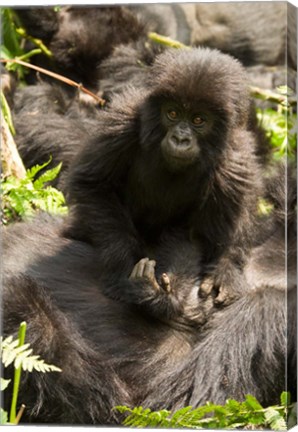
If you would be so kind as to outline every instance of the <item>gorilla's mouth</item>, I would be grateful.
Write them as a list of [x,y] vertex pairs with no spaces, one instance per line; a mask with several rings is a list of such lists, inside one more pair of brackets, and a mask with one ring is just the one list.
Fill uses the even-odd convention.
[[168,167],[172,170],[180,169],[191,165],[197,160],[199,151],[194,151],[193,146],[189,145],[184,145],[178,146],[173,143],[165,138],[161,144],[162,153],[165,161]]

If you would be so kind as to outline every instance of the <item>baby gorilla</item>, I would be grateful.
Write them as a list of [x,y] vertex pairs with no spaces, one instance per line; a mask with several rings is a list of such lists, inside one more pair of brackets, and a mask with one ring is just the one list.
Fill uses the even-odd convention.
[[161,285],[167,289],[157,290],[153,276],[153,263],[147,264],[144,271],[150,278],[135,278],[139,274],[144,275],[141,264],[133,271],[134,265],[145,257],[150,257],[150,248],[158,244],[165,229],[185,229],[192,240],[203,245],[204,280],[201,286],[202,295],[214,292],[219,303],[231,301],[244,287],[242,272],[250,246],[259,189],[259,167],[255,156],[256,146],[255,137],[249,130],[250,103],[244,69],[237,60],[215,50],[205,49],[168,50],[159,56],[139,88],[128,87],[124,93],[115,98],[110,107],[99,116],[98,131],[81,150],[71,166],[67,185],[70,213],[65,230],[65,236],[92,243],[97,248],[98,264],[105,281],[104,286],[107,295],[122,301],[158,308],[157,297],[167,291],[168,281],[164,277]]

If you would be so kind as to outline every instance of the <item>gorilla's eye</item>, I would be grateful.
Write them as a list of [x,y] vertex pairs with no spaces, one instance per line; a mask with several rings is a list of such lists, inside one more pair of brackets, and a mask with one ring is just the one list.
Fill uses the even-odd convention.
[[174,110],[169,110],[167,113],[168,118],[171,120],[176,120],[178,117],[178,115],[176,111]]
[[204,121],[200,116],[195,116],[194,118],[193,116],[192,123],[196,126],[200,126],[204,124],[205,123],[205,119]]

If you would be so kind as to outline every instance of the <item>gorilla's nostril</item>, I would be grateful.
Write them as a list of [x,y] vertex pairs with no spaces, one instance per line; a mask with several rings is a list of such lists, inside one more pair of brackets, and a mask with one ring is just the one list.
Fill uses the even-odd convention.
[[179,137],[175,135],[172,136],[172,141],[175,145],[179,145],[179,141],[180,141]]
[[191,141],[189,138],[186,138],[179,141],[181,142],[179,144],[186,147],[190,145]]

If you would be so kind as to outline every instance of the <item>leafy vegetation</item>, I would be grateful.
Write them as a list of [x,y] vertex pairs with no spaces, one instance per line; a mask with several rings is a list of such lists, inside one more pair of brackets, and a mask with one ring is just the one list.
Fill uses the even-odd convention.
[[291,107],[282,104],[278,104],[276,109],[270,108],[262,110],[257,108],[257,116],[260,123],[266,131],[271,143],[273,151],[273,159],[276,160],[287,157],[294,161],[297,149],[297,116]]
[[231,399],[227,400],[225,405],[216,405],[209,402],[205,405],[192,410],[191,406],[183,408],[173,413],[171,411],[163,410],[154,412],[149,409],[145,409],[138,407],[132,409],[125,406],[119,406],[115,408],[121,413],[128,415],[123,422],[124,426],[141,428],[148,427],[171,428],[212,429],[237,429],[245,427],[247,429],[268,428],[274,430],[287,430],[287,423],[290,400],[290,394],[284,391],[281,396],[281,405],[267,408],[263,408],[256,398],[247,394],[245,401],[241,402]]
[[[20,412],[16,413],[20,379],[22,370],[30,372],[34,370],[44,373],[49,372],[61,372],[61,369],[53,365],[49,365],[42,360],[39,355],[32,355],[32,350],[27,342],[25,345],[26,323],[22,322],[19,328],[18,338],[14,340],[12,336],[10,336],[5,339],[1,337],[0,344],[0,350],[3,367],[6,368],[12,364],[14,367],[14,374],[12,396],[9,418],[8,422],[8,414],[1,406],[0,420],[0,424],[18,424],[25,407],[26,406],[21,406]],[[11,380],[1,378],[1,393],[9,387]]]
[[58,214],[62,215],[67,213],[64,196],[61,192],[51,186],[46,184],[55,179],[59,173],[61,168],[61,164],[44,172],[35,180],[36,175],[50,163],[50,161],[40,166],[38,165],[26,170],[26,176],[20,179],[10,176],[2,181],[2,223],[6,224],[10,222],[30,217],[38,210],[45,211],[54,214]]
[[[43,54],[51,58],[51,53],[41,40],[34,38],[27,34],[25,30],[21,25],[17,16],[11,8],[1,8],[2,38],[2,44],[0,48],[1,54],[1,59],[7,60],[17,58],[17,59],[29,61],[31,57],[39,54]],[[20,65],[15,63],[7,63],[6,67],[7,70],[15,72],[19,81],[24,83],[25,77],[29,70]],[[28,40],[35,45],[34,49],[27,51],[25,47],[25,41]]]

